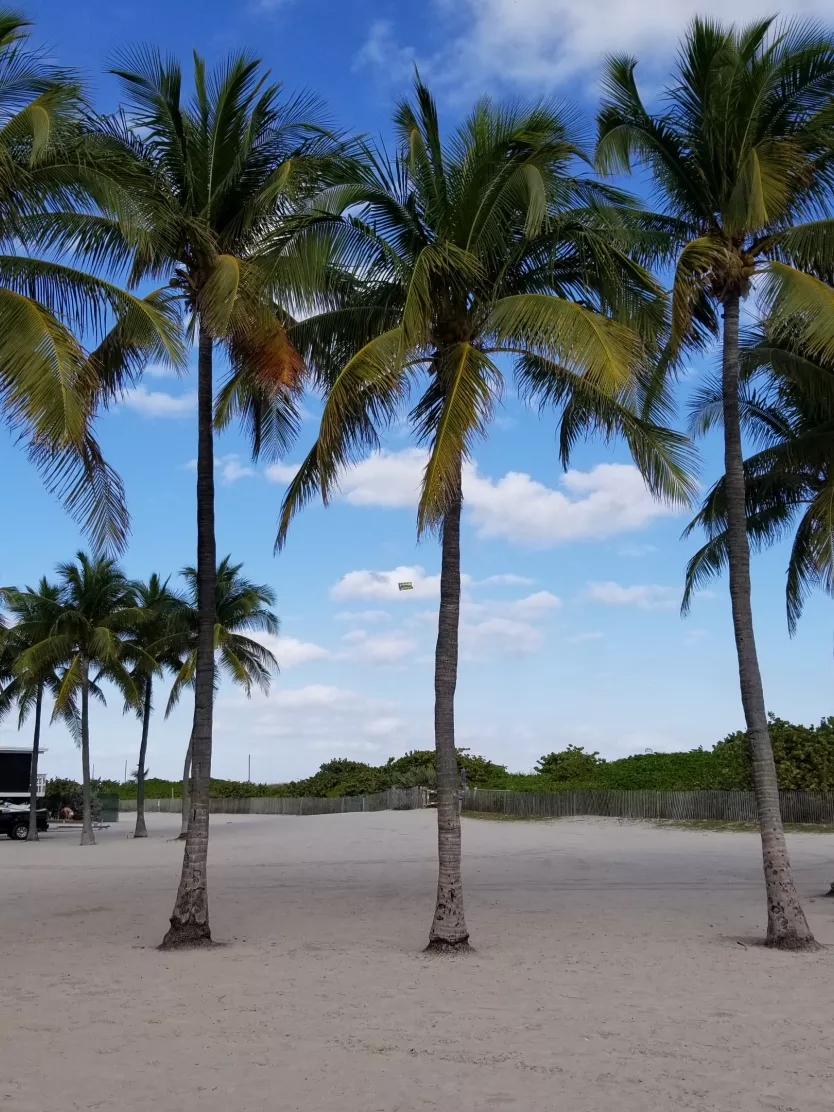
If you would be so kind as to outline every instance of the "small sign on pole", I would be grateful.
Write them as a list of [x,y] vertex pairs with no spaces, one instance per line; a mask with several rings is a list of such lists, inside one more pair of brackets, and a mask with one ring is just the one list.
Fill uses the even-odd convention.
[[400,592],[404,591],[413,590],[413,583],[409,581],[398,582],[398,588]]

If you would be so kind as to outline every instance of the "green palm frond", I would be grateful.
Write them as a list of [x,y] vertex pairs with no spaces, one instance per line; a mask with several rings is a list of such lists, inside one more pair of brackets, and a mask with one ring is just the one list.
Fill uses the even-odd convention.
[[[284,545],[293,515],[317,495],[327,504],[344,469],[378,446],[381,431],[399,414],[410,390],[419,383],[421,393],[409,416],[419,439],[431,447],[418,509],[418,530],[436,526],[459,493],[461,468],[475,441],[484,435],[504,385],[496,354],[560,369],[560,389],[542,390],[538,396],[559,413],[565,462],[576,436],[603,430],[610,436],[623,435],[652,487],[673,498],[687,498],[693,486],[685,474],[686,440],[662,427],[661,416],[670,412],[666,385],[652,379],[651,363],[668,339],[667,303],[646,265],[669,256],[669,242],[692,239],[692,222],[643,213],[628,195],[589,176],[573,118],[553,103],[500,106],[483,99],[450,139],[443,140],[436,103],[418,77],[411,100],[399,104],[394,118],[399,148],[394,155],[365,143],[352,161],[337,166],[282,250],[308,259],[323,283],[316,313],[290,326],[289,335],[325,399],[318,437],[285,492],[275,546]],[[700,328],[707,317],[700,303],[693,312]]]
[[461,343],[446,350],[442,358],[436,358],[434,369],[435,381],[414,410],[412,416],[420,438],[430,444],[430,455],[425,471],[418,511],[418,535],[426,528],[439,528],[446,512],[453,501],[461,495],[461,463],[470,457],[472,439],[485,437],[492,414],[500,377],[498,369],[489,357],[473,345]]

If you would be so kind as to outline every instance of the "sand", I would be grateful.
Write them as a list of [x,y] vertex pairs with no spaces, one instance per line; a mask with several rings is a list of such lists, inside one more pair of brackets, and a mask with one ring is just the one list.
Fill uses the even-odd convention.
[[[0,1109],[30,1112],[100,1109],[221,1112],[391,1112],[429,1109],[594,1112],[762,1112],[829,1112],[834,1104],[834,949],[807,956],[772,953],[755,944],[763,932],[764,906],[758,842],[754,835],[694,832],[598,820],[527,823],[463,822],[467,915],[477,953],[452,959],[422,954],[433,909],[435,816],[431,811],[303,818],[216,816],[212,819],[210,884],[213,932],[228,945],[208,952],[157,953],[172,904],[181,858],[176,816],[151,815],[147,842],[128,839],[129,820],[102,833],[97,848],[79,848],[76,835],[56,831],[37,845],[0,840]],[[818,898],[834,879],[834,837],[794,834],[789,840],[797,881],[818,939],[834,944],[834,900]]]

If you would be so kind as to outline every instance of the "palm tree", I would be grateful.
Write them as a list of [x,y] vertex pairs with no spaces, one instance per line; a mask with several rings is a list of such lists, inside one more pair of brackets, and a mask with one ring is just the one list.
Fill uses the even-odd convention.
[[[834,366],[807,357],[786,338],[763,335],[758,344],[743,353],[744,386],[739,403],[744,432],[759,449],[744,461],[747,535],[752,549],[760,550],[793,535],[786,579],[786,601],[789,632],[793,635],[809,592],[819,585],[830,594],[834,592]],[[702,527],[709,539],[688,563],[683,610],[688,611],[693,593],[720,573],[728,565],[727,480],[722,476],[713,486],[684,535]],[[695,398],[696,430],[704,432],[721,420],[721,384],[707,384]]]
[[[218,566],[216,577],[216,619],[214,637],[216,663],[215,674],[215,691],[224,676],[242,687],[248,697],[255,685],[266,693],[270,686],[272,672],[278,670],[278,663],[273,653],[258,641],[248,636],[246,632],[260,632],[275,636],[279,633],[279,620],[271,608],[275,605],[275,594],[270,586],[253,582],[241,574],[242,564],[232,565],[230,556],[225,556]],[[185,688],[195,686],[199,622],[197,569],[187,566],[181,573],[187,581],[190,604],[176,611],[175,620],[176,637],[185,642],[185,650],[171,690],[166,711],[166,717],[178,702]],[[190,740],[184,764],[182,805],[183,825],[180,837],[187,837],[188,802],[190,795],[192,744]]]
[[[218,402],[217,423],[222,425],[239,416],[250,428],[254,454],[281,454],[286,448],[298,424],[295,397],[303,364],[285,335],[286,311],[315,286],[317,269],[301,266],[277,234],[296,201],[306,193],[335,145],[319,124],[320,106],[308,96],[282,101],[279,86],[270,84],[257,59],[234,56],[209,76],[202,58],[194,55],[194,95],[190,102],[183,100],[181,68],[151,48],[124,52],[115,71],[121,80],[128,117],[100,121],[100,141],[121,176],[116,204],[88,234],[85,244],[116,263],[131,258],[130,285],[161,276],[178,297],[198,346],[197,569],[200,621],[195,676],[193,744],[194,785],[180,886],[164,945],[169,948],[210,941],[206,882],[214,677],[214,610],[216,563],[213,456],[214,388],[213,360],[217,343],[224,347],[231,371]],[[132,203],[137,217],[131,223],[122,218],[125,204]]]
[[132,586],[116,563],[107,557],[94,557],[79,551],[74,562],[60,563],[57,568],[59,579],[58,611],[41,640],[23,652],[20,658],[20,671],[37,674],[48,668],[65,667],[55,703],[54,717],[65,713],[78,697],[80,704],[79,720],[82,762],[83,818],[81,845],[95,845],[91,807],[89,710],[90,696],[97,694],[99,681],[104,677],[117,686],[128,704],[137,706],[139,699],[135,684],[126,666],[125,637],[140,618]]
[[[93,217],[94,196],[106,190],[106,180],[81,121],[85,109],[82,90],[75,73],[58,68],[27,46],[28,22],[17,13],[0,9],[0,258],[0,415],[44,474],[48,488],[60,496],[96,546],[122,547],[129,527],[121,482],[103,459],[92,430],[98,381],[115,373],[129,375],[148,358],[183,359],[178,323],[169,306],[170,294],[167,290],[140,298],[78,267],[28,254],[36,247],[50,253],[58,235],[84,257],[83,228]],[[78,337],[97,339],[98,346],[89,351]]]
[[[454,951],[469,944],[462,895],[454,711],[458,656],[462,470],[476,440],[485,436],[505,379],[497,358],[513,360],[520,392],[542,404],[563,407],[561,455],[566,462],[576,438],[590,429],[625,437],[654,491],[676,498],[687,497],[684,438],[658,428],[642,382],[647,349],[629,323],[636,322],[650,337],[662,322],[663,305],[651,278],[629,254],[642,219],[621,194],[571,171],[581,153],[561,115],[549,105],[500,109],[485,99],[450,139],[442,141],[434,99],[417,78],[414,103],[401,102],[394,117],[399,149],[393,161],[372,147],[312,204],[341,276],[343,303],[292,328],[291,339],[316,371],[325,402],[318,439],[286,492],[278,536],[282,546],[293,514],[318,491],[327,503],[342,467],[378,443],[378,429],[394,416],[408,390],[417,384],[422,392],[409,417],[419,440],[430,448],[418,510],[418,531],[439,531],[442,545],[439,622],[435,662],[435,737],[438,795],[439,880],[429,948]],[[645,416],[637,416],[637,401],[646,403]]]
[[[13,618],[14,624],[2,630],[2,651],[0,657],[3,685],[0,695],[0,716],[5,716],[15,704],[18,708],[18,725],[19,729],[30,713],[34,711],[34,725],[30,779],[30,798],[29,839],[37,842],[37,782],[44,693],[48,692],[56,699],[62,679],[51,664],[35,671],[21,670],[21,658],[26,651],[46,638],[61,609],[60,588],[42,576],[37,588],[27,587],[23,592],[13,587],[1,589],[0,599]],[[78,731],[77,713],[74,704],[66,704],[63,716],[74,736]]]
[[634,77],[635,59],[617,56],[609,61],[604,102],[599,115],[598,165],[605,170],[628,170],[634,157],[648,167],[677,245],[672,301],[672,350],[696,329],[719,332],[718,313],[722,314],[722,392],[730,591],[743,707],[750,744],[762,842],[768,913],[767,944],[788,949],[814,948],[815,943],[796,894],[786,848],[752,618],[749,547],[745,521],[745,490],[739,408],[739,305],[754,285],[774,321],[792,319],[814,356],[834,353],[834,291],[808,271],[829,272],[834,256],[834,222],[824,215],[832,183],[831,125],[834,120],[834,39],[816,25],[792,23],[778,29],[770,18],[736,29],[696,18],[681,47],[674,83],[666,90],[662,111],[653,115],[643,106]]
[[183,637],[175,628],[177,611],[185,604],[181,596],[169,588],[167,579],[163,582],[157,573],[153,573],[147,582],[135,581],[132,586],[139,614],[135,627],[130,633],[125,653],[133,660],[131,675],[141,699],[141,706],[138,712],[142,724],[139,757],[135,778],[137,785],[137,813],[134,838],[147,837],[144,809],[144,789],[147,770],[145,766],[150,723],[153,707],[153,678],[165,669],[176,673],[180,670],[185,646]]

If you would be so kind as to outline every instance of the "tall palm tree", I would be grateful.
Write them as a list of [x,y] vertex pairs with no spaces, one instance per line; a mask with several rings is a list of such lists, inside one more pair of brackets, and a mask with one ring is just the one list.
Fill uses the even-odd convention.
[[[210,941],[206,881],[214,676],[214,610],[216,564],[213,445],[215,347],[222,345],[231,372],[218,401],[217,422],[222,425],[239,416],[250,428],[254,453],[282,454],[296,429],[295,397],[303,365],[287,338],[283,320],[315,282],[315,271],[300,265],[277,234],[296,201],[307,192],[333,148],[333,142],[320,125],[321,109],[310,96],[284,100],[257,60],[239,54],[207,75],[204,60],[194,54],[192,100],[183,98],[181,67],[150,48],[124,52],[117,66],[128,116],[101,122],[99,139],[121,174],[118,202],[87,236],[86,245],[96,244],[101,255],[116,262],[131,259],[130,284],[162,277],[178,297],[198,346],[197,567],[200,622],[195,677],[193,741],[194,788],[180,885],[164,945],[168,948]],[[126,196],[134,203],[136,218],[131,224],[121,218]]]
[[485,99],[451,138],[442,141],[434,98],[417,78],[413,102],[401,102],[394,117],[399,150],[393,161],[372,147],[313,203],[317,224],[342,275],[343,304],[293,327],[290,337],[316,371],[325,402],[318,439],[286,492],[278,538],[283,545],[292,515],[318,492],[328,501],[342,467],[378,443],[378,429],[394,416],[411,386],[421,393],[409,416],[417,438],[429,448],[418,512],[418,529],[439,531],[442,546],[439,621],[435,663],[435,737],[438,795],[439,880],[429,948],[452,951],[468,945],[460,871],[461,850],[454,712],[458,657],[462,470],[475,442],[485,436],[505,380],[500,360],[512,361],[520,392],[541,404],[563,407],[561,455],[566,462],[577,436],[592,429],[625,437],[654,491],[675,498],[687,497],[684,438],[660,428],[642,384],[647,349],[631,322],[651,336],[662,322],[663,305],[651,278],[630,255],[641,218],[621,194],[573,172],[581,153],[563,116],[552,106],[498,108]]
[[[811,359],[787,339],[764,335],[758,344],[744,352],[745,380],[739,403],[743,429],[757,449],[744,462],[747,534],[751,547],[756,551],[793,536],[786,578],[786,603],[789,632],[793,635],[809,593],[817,586],[834,594],[834,365]],[[684,613],[688,610],[693,593],[723,571],[728,562],[727,481],[723,476],[711,487],[698,514],[686,529],[685,536],[701,527],[709,538],[687,565]],[[695,431],[706,431],[721,420],[721,385],[708,383],[695,397]]]
[[[254,685],[268,693],[272,673],[278,669],[278,663],[273,653],[246,633],[260,632],[275,636],[280,630],[279,620],[271,608],[275,606],[275,594],[270,586],[253,582],[241,574],[242,564],[231,564],[231,556],[225,556],[218,566],[216,577],[216,618],[214,634],[215,654],[215,691],[224,676],[244,689],[248,697]],[[179,700],[185,688],[195,686],[199,625],[198,590],[198,570],[190,566],[183,569],[182,574],[186,581],[190,604],[176,611],[174,626],[178,643],[185,641],[184,651],[180,649],[181,663],[173,683],[166,711],[166,717]],[[192,745],[190,740],[186,755],[183,776],[183,825],[180,837],[187,837],[188,803],[190,796]]]
[[[37,783],[44,694],[48,693],[57,698],[62,678],[51,664],[36,670],[21,669],[21,658],[25,652],[48,636],[61,608],[60,587],[43,577],[36,588],[28,587],[22,591],[12,587],[1,589],[0,600],[13,619],[13,624],[2,630],[0,660],[3,682],[0,698],[0,716],[5,716],[15,704],[18,709],[18,725],[19,729],[30,713],[35,713],[30,774],[30,796],[29,839],[37,842]],[[66,704],[63,717],[75,736],[79,732],[75,704]]]
[[180,670],[186,645],[183,636],[176,627],[177,611],[183,607],[184,601],[178,593],[169,588],[167,579],[163,581],[157,573],[153,573],[147,582],[135,581],[132,585],[139,617],[130,633],[125,651],[132,660],[131,675],[140,697],[141,703],[138,712],[141,722],[141,737],[136,777],[137,787],[137,811],[134,838],[147,837],[144,809],[144,794],[146,771],[146,758],[151,715],[153,710],[153,678],[165,669],[176,673]]
[[834,354],[834,291],[810,272],[828,273],[834,260],[834,222],[825,215],[833,181],[831,129],[834,118],[834,38],[817,26],[798,22],[779,27],[767,18],[737,29],[696,18],[683,41],[673,83],[666,90],[661,111],[653,115],[643,105],[634,76],[636,60],[617,56],[609,61],[599,125],[598,164],[603,170],[628,170],[635,158],[651,171],[658,200],[676,233],[672,349],[697,327],[720,331],[722,342],[722,392],[730,591],[743,707],[750,744],[762,842],[768,917],[767,944],[788,949],[814,948],[815,943],[796,893],[786,849],[752,618],[749,547],[745,521],[745,491],[739,409],[739,322],[741,301],[755,285],[766,310],[777,320],[793,319],[813,355]]
[[[178,322],[170,307],[170,291],[160,291],[141,299],[100,276],[54,258],[57,237],[72,245],[77,256],[84,257],[82,228],[94,220],[95,196],[107,191],[107,178],[81,122],[85,109],[82,89],[75,73],[55,66],[27,44],[29,22],[12,10],[0,9],[0,260],[0,417],[28,448],[28,454],[44,474],[48,488],[60,496],[96,546],[122,547],[129,527],[121,482],[103,459],[93,433],[94,401],[100,378],[129,374],[147,358],[183,359]],[[79,337],[92,338],[98,345],[90,351]],[[32,257],[34,250],[44,251],[48,257]]]
[[95,694],[100,680],[106,678],[119,689],[129,705],[137,706],[139,699],[135,684],[126,666],[125,637],[140,618],[132,586],[116,563],[110,558],[94,557],[79,551],[76,561],[58,564],[59,588],[58,611],[41,640],[26,650],[20,658],[20,670],[37,674],[43,669],[65,667],[55,703],[55,715],[64,714],[76,699],[80,702],[79,719],[82,760],[83,817],[81,845],[95,845],[91,805],[89,708],[91,694]]

